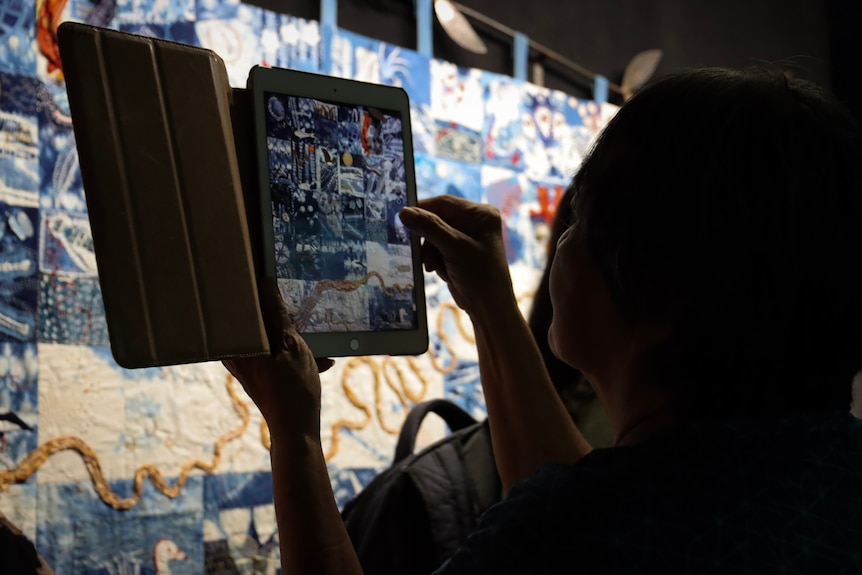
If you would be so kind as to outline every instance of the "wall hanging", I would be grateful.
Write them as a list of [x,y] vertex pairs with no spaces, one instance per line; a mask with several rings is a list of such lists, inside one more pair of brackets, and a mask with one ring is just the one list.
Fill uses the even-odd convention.
[[[59,23],[70,19],[215,49],[226,62],[233,85],[242,85],[252,65],[282,66],[405,87],[411,98],[419,196],[447,193],[497,205],[504,215],[506,246],[515,286],[526,312],[544,262],[547,233],[558,200],[593,138],[614,107],[580,100],[512,78],[469,69],[339,29],[229,0],[15,0],[0,4],[0,434],[0,511],[24,530],[58,575],[133,573],[277,573],[279,565],[268,456],[269,438],[258,411],[218,362],[157,369],[121,370],[110,355],[85,203],[55,33]],[[448,397],[479,417],[485,412],[471,327],[437,276],[425,277],[432,339],[429,353],[418,357],[363,357],[339,360],[323,377],[323,437],[332,484],[341,505],[390,462],[402,417],[411,404],[430,397]]]

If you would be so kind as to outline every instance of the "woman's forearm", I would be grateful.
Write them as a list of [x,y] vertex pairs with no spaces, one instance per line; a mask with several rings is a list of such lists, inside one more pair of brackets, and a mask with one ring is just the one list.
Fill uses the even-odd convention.
[[412,231],[424,237],[423,254],[426,271],[436,271],[447,284],[457,304],[470,315],[476,333],[481,375],[488,411],[494,451],[504,488],[536,471],[543,463],[551,461],[578,461],[590,448],[569,417],[551,383],[539,351],[517,305],[514,295],[502,232],[502,217],[496,208],[447,195],[423,200],[418,208],[404,208],[400,213],[402,221]]
[[591,448],[571,419],[553,386],[533,337],[512,294],[471,314],[475,328],[481,375],[488,412],[494,452],[504,489],[508,490],[515,482],[532,474],[543,464],[549,462],[574,463],[589,452]]
[[272,478],[281,552],[282,572],[287,575],[360,575],[362,570],[336,505],[320,443],[316,438],[285,438],[273,437],[271,450]]

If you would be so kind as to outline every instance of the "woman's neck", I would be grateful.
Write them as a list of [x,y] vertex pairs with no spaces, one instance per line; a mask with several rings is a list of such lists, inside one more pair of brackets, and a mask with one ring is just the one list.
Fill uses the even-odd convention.
[[658,404],[651,408],[644,408],[622,415],[619,419],[619,423],[614,432],[614,446],[625,446],[638,444],[661,432],[672,428],[679,424],[679,418],[670,401],[662,404]]
[[678,425],[680,421],[678,406],[674,396],[669,389],[652,384],[635,377],[617,377],[610,381],[598,382],[594,387],[605,410],[614,436],[614,446],[634,445],[643,441],[658,433]]

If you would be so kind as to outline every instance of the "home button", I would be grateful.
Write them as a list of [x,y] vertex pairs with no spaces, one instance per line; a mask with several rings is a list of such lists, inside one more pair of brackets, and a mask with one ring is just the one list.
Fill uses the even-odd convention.
[[354,338],[349,341],[349,346],[352,351],[356,351],[359,349],[360,345],[358,339]]

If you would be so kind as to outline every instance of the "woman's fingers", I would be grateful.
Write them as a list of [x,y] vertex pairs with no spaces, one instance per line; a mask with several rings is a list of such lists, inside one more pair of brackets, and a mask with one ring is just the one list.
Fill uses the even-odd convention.
[[438,248],[428,241],[423,241],[421,249],[422,255],[422,261],[427,272],[432,272],[445,273],[445,261]]
[[440,195],[418,201],[418,207],[427,211],[437,214],[444,220],[449,221],[468,211],[477,204],[468,200],[447,194]]
[[400,210],[399,216],[403,224],[410,230],[426,239],[445,252],[452,249],[457,249],[458,242],[465,239],[464,235],[445,221],[435,213],[422,208],[412,207],[405,207]]
[[275,279],[267,277],[259,282],[259,296],[262,316],[272,352],[274,355],[285,347],[284,332],[292,328],[293,323],[285,303],[282,297]]
[[234,360],[227,359],[222,361],[223,366],[227,369],[232,376],[238,380],[241,380],[240,376],[238,372],[237,366]]
[[334,366],[334,360],[330,358],[314,358],[318,369],[318,373],[322,373]]
[[444,195],[420,201],[418,207],[405,207],[400,212],[400,219],[406,227],[423,238],[422,255],[426,271],[434,272],[445,281],[458,305],[469,312],[483,305],[485,301],[484,295],[490,289],[511,289],[511,285],[502,237],[502,222],[499,211],[491,206],[470,201],[450,195]]
[[[261,309],[265,325],[270,342],[272,355],[286,357],[299,364],[307,362],[311,355],[302,336],[296,331],[288,310],[279,290],[275,278],[265,278],[260,285],[260,291]],[[334,361],[329,358],[314,358],[318,373],[326,371],[334,365]],[[238,366],[230,360],[223,362],[232,375]]]

